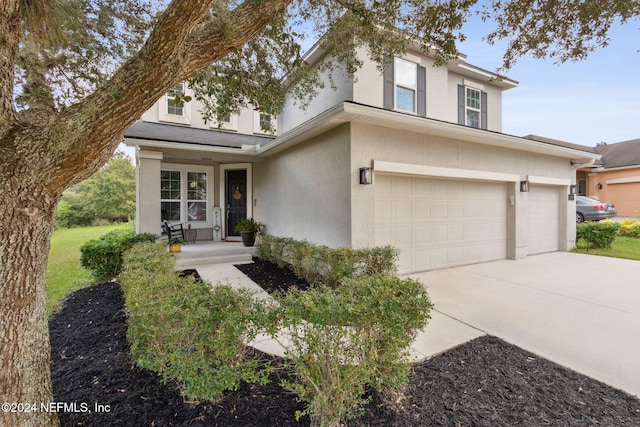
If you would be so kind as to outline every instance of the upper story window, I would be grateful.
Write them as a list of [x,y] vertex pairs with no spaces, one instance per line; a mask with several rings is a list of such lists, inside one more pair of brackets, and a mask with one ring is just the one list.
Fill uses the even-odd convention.
[[219,114],[217,117],[217,121],[212,121],[210,125],[211,128],[214,128],[231,131],[238,131],[238,115],[233,113],[229,113],[227,114]]
[[261,112],[254,111],[254,124],[253,129],[254,133],[263,134],[267,134],[271,133],[271,129],[275,133],[276,127],[275,117],[269,114]]
[[383,108],[416,114],[419,116],[426,117],[426,68],[419,65],[417,63],[399,58],[394,58],[394,60],[385,64],[383,72],[384,87],[383,90]]
[[183,109],[184,105],[184,101],[176,101],[176,98],[181,99],[184,95],[184,84],[179,82],[172,90],[168,92],[166,97],[167,107],[167,114],[181,116],[183,116],[184,111]]
[[471,127],[480,128],[481,122],[481,91],[470,87],[466,87],[465,106],[465,125]]
[[458,85],[458,124],[464,125],[470,127],[482,129],[487,129],[487,119],[488,115],[487,100],[487,93],[476,87],[465,85]]
[[164,95],[160,102],[159,111],[159,120],[169,122],[184,124],[190,124],[189,111],[187,103],[191,100],[190,90],[185,83],[179,83]]
[[395,97],[395,109],[409,112],[416,113],[417,74],[417,64],[402,59],[396,58],[394,60],[394,75]]

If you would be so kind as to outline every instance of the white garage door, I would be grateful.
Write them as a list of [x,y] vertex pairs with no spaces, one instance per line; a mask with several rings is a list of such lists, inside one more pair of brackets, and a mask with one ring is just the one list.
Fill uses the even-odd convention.
[[541,186],[531,185],[528,197],[528,233],[527,240],[528,254],[533,254],[556,251],[559,251],[560,197],[559,188],[551,186]]
[[375,174],[375,241],[377,245],[391,244],[399,249],[399,273],[406,273],[506,258],[507,234],[506,226],[507,194],[505,184],[415,177],[397,175]]

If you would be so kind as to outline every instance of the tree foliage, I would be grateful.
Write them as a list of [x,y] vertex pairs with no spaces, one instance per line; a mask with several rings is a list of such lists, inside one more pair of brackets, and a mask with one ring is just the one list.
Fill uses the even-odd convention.
[[[317,75],[339,61],[350,74],[361,64],[358,52],[365,50],[377,62],[406,50],[409,41],[428,51],[441,62],[456,55],[456,41],[461,40],[464,20],[476,10],[497,23],[497,29],[487,37],[490,42],[503,38],[509,39],[504,65],[509,68],[521,54],[552,55],[561,61],[583,58],[592,48],[607,45],[610,26],[637,20],[640,6],[636,0],[495,0],[479,7],[473,0],[197,0],[1,0],[0,15],[0,197],[0,314],[0,400],[7,402],[52,402],[48,357],[49,350],[45,304],[47,255],[57,207],[64,190],[96,173],[112,155],[127,128],[177,83],[191,78],[198,99],[209,100],[204,116],[212,120],[247,103],[272,115],[280,110],[286,90],[292,89],[304,103],[320,85]],[[306,37],[318,41],[316,53],[326,52],[323,68],[308,67],[301,54],[300,41]],[[55,416],[40,414],[4,414],[8,424],[40,426],[55,423]]]
[[67,227],[92,225],[95,221],[104,220],[111,222],[123,222],[131,220],[135,209],[135,169],[130,159],[125,153],[118,151],[109,161],[106,165],[88,179],[72,187],[64,192],[56,213],[56,218],[59,226]]

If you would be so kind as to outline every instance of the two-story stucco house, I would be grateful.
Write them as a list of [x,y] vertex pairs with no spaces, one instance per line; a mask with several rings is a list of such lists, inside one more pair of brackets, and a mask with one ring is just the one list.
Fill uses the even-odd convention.
[[[518,83],[467,63],[465,55],[438,68],[427,55],[410,50],[401,58],[395,58],[381,73],[373,62],[367,60],[354,78],[333,70],[334,91],[328,84],[304,111],[289,101],[277,119],[277,137],[261,134],[259,121],[271,119],[249,109],[227,119],[221,131],[203,124],[194,102],[177,109],[170,96],[163,98],[125,133],[125,143],[137,148],[137,215],[139,231],[159,233],[162,215],[197,230],[197,239],[234,239],[233,225],[239,217],[250,216],[265,224],[269,234],[307,240],[321,245],[359,247],[392,244],[400,250],[399,271],[405,273],[500,259],[519,259],[535,253],[572,249],[575,239],[575,203],[570,193],[575,189],[575,165],[588,163],[600,158],[593,152],[502,134],[502,92],[516,87]],[[324,53],[314,49],[306,56],[310,62],[321,61]]]

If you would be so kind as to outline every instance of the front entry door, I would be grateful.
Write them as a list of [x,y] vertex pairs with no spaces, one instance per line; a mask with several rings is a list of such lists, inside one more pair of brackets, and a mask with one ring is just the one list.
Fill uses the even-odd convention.
[[226,202],[227,206],[226,213],[226,226],[227,236],[240,236],[240,233],[235,231],[235,226],[240,219],[247,217],[247,172],[245,168],[240,170],[226,170]]

